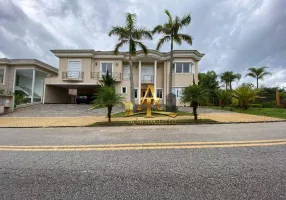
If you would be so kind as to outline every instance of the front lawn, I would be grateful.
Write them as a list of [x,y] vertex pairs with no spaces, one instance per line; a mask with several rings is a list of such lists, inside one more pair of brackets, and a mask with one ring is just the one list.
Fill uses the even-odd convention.
[[230,111],[241,113],[256,115],[272,117],[286,119],[286,109],[282,108],[257,108],[251,107],[245,110],[245,109],[238,108],[232,107],[227,107],[223,108],[219,107],[210,107],[213,109],[227,110]]

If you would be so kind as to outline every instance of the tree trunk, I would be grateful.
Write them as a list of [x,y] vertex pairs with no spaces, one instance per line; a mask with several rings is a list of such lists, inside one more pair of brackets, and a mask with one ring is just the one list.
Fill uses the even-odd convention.
[[227,92],[227,88],[228,84],[227,81],[225,81],[225,89]]
[[107,113],[108,118],[108,122],[111,122],[111,117],[112,107],[114,106],[109,106],[107,107],[108,111],[108,115]]
[[197,115],[198,117],[197,110],[198,106],[198,102],[196,101],[192,101],[193,110],[194,120],[197,120],[198,119]]
[[133,104],[133,108],[135,105],[135,99],[134,82],[133,77],[132,62],[131,53],[129,50],[129,60],[130,76],[130,95],[131,95],[130,99]]
[[171,35],[171,46],[170,61],[170,66],[169,81],[169,94],[173,93],[172,92],[172,82],[173,68],[173,35]]
[[257,80],[257,90],[259,85],[258,84],[258,77]]
[[232,82],[229,82],[230,88],[231,92],[232,90]]

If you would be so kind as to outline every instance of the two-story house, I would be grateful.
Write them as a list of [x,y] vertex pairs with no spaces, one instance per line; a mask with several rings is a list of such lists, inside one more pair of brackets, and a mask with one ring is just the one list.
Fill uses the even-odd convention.
[[[127,52],[121,52],[116,55],[111,51],[77,50],[51,50],[59,59],[59,76],[45,79],[44,99],[43,103],[70,103],[74,102],[75,90],[77,94],[86,93],[96,93],[102,81],[102,74],[103,76],[108,70],[116,81],[115,87],[117,92],[125,96],[126,101],[130,101],[130,69],[128,59],[129,57]],[[140,100],[145,94],[147,85],[153,85],[161,104],[166,104],[166,96],[168,92],[169,82],[170,60],[170,53],[155,51],[157,50],[150,50],[147,56],[142,51],[138,51],[136,55],[132,59],[132,65],[135,93],[135,101],[139,104]],[[204,55],[196,50],[174,50],[174,64],[172,89],[177,98],[179,99],[183,88],[194,83],[198,83],[198,63]]]

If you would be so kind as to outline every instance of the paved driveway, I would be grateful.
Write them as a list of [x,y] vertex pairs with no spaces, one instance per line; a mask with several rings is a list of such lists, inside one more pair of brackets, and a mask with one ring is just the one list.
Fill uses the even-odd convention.
[[[15,112],[8,114],[2,116],[5,117],[69,117],[88,116],[106,116],[107,110],[106,108],[100,108],[92,110],[90,110],[91,106],[92,105],[84,104],[40,104],[28,107],[17,110]],[[114,107],[113,109],[113,113],[115,113],[123,111],[123,107]]]

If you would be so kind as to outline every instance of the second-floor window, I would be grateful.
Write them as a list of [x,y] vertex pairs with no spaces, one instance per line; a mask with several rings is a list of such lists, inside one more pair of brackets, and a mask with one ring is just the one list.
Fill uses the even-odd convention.
[[102,62],[101,65],[101,70],[100,68],[101,74],[106,74],[108,70],[109,74],[112,74],[113,63],[111,62]]
[[68,65],[67,74],[68,78],[80,78],[81,76],[82,64],[81,60],[70,60],[68,61]]
[[175,73],[191,73],[192,69],[191,71],[192,63],[186,62],[178,62],[180,63],[175,63]]
[[0,84],[4,84],[4,69],[0,69]]

